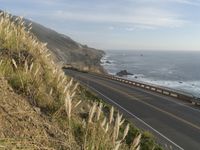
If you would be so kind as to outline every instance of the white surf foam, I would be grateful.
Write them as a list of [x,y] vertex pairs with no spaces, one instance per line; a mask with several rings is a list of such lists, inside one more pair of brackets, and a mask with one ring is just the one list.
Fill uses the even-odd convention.
[[[138,76],[137,80],[140,81],[153,84],[165,87],[171,88],[177,90],[184,91],[182,92],[190,93],[195,96],[198,97],[200,97],[200,81],[188,81],[184,82],[178,81],[162,80],[156,80],[145,78],[144,75],[138,75]],[[137,79],[133,76],[130,77],[128,77],[128,79],[133,80]]]

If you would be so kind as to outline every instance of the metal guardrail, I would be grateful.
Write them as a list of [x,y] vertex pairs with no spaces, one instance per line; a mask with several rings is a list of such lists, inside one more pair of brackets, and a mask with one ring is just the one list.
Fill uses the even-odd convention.
[[78,71],[80,72],[93,74],[99,76],[113,80],[124,83],[130,85],[140,88],[157,93],[167,96],[171,97],[188,102],[193,104],[196,105],[200,106],[200,98],[196,97],[195,97],[191,94],[185,93],[181,91],[179,91],[165,87],[160,86],[152,84],[139,81],[134,80],[130,80],[122,78],[112,75],[107,74],[93,73],[85,71],[81,71],[77,69],[71,68],[63,67],[63,69],[66,69]]
[[92,73],[92,74],[106,78],[117,81],[130,85],[137,87],[154,92],[159,93],[163,95],[179,99],[185,101],[186,101],[195,105],[199,105],[200,107],[200,98],[195,97],[191,94],[189,94],[179,91],[174,90],[169,88],[163,87],[156,85],[151,84],[143,82],[131,80],[126,79],[111,75],[106,75],[94,73]]

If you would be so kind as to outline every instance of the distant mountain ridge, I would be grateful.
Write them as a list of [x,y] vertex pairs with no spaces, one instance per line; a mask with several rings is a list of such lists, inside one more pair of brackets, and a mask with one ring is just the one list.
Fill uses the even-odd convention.
[[100,65],[100,61],[104,54],[104,51],[91,48],[86,45],[83,45],[73,40],[69,37],[63,34],[61,34],[55,31],[37,23],[29,20],[25,19],[25,24],[29,24],[32,23],[32,28],[31,32],[41,41],[47,43],[47,46],[52,52],[55,57],[56,62],[64,62],[64,64],[70,64],[74,67],[84,70],[88,70],[96,72],[103,72],[104,70],[102,66]]

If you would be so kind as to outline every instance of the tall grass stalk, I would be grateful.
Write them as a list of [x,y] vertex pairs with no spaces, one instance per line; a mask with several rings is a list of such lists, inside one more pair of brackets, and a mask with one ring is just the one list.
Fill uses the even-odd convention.
[[[79,89],[79,84],[75,82],[72,78],[67,77],[61,69],[58,64],[54,63],[50,52],[47,47],[48,43],[41,43],[31,32],[31,24],[25,26],[25,23],[22,17],[14,17],[7,13],[1,11],[0,16],[0,75],[7,78],[8,82],[17,93],[27,97],[30,104],[40,108],[43,113],[54,119],[54,115],[61,118],[63,124],[67,126],[67,140],[70,148],[73,148],[72,140],[77,138],[75,135],[76,126],[81,126],[77,129],[82,135],[80,144],[83,150],[97,149],[106,150],[108,149],[117,150],[121,148],[129,149],[130,148],[138,150],[142,147],[141,140],[141,134],[134,138],[133,143],[130,145],[125,144],[130,132],[130,124],[124,125],[125,119],[123,119],[119,112],[115,115],[113,106],[109,111],[109,116],[104,111],[103,104],[101,103],[93,102],[89,110],[88,115],[85,119],[87,121],[82,121],[80,116],[73,112],[81,106],[82,100],[75,100],[77,93],[77,89]],[[62,119],[64,115],[66,115],[66,119]],[[65,130],[62,131],[66,134]],[[83,122],[82,124],[78,122]]]

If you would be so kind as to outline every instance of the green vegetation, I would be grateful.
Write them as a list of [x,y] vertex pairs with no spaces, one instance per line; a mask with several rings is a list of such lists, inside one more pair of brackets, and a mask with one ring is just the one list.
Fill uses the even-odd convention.
[[[51,54],[44,43],[39,42],[35,36],[30,32],[31,26],[30,24],[27,29],[24,25],[23,19],[19,17],[13,17],[6,13],[0,13],[0,77],[3,77],[7,81],[14,91],[17,94],[25,98],[30,105],[41,110],[42,116],[46,120],[39,123],[44,125],[45,121],[52,125],[52,128],[56,128],[56,132],[54,134],[47,132],[45,139],[49,141],[44,143],[44,140],[38,140],[42,143],[29,143],[32,141],[27,137],[23,135],[21,136],[16,134],[14,138],[8,135],[4,138],[2,138],[0,133],[0,147],[27,149],[40,149],[42,144],[44,145],[43,149],[79,149],[90,150],[97,149],[102,150],[109,149],[107,150],[130,149],[134,150],[145,149],[143,150],[161,149],[155,142],[154,138],[149,133],[140,131],[133,126],[133,125],[123,118],[121,114],[111,106],[103,102],[85,88],[79,85],[69,77],[65,76],[62,70],[58,65],[54,63]],[[33,139],[43,139],[42,134],[43,130],[35,130]],[[22,137],[27,142],[18,142]],[[24,129],[27,134],[31,132],[25,129]],[[51,138],[57,138],[53,142]]]

